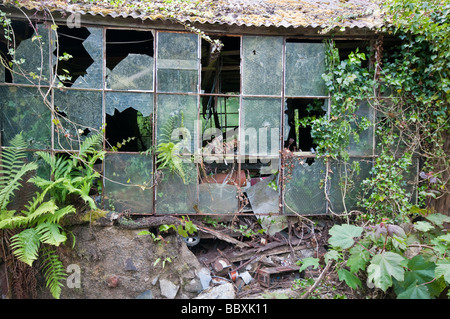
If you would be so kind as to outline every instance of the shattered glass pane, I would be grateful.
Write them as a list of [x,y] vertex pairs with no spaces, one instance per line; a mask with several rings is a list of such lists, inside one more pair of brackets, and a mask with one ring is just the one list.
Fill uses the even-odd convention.
[[322,74],[325,73],[325,45],[322,43],[292,43],[288,42],[286,45],[286,67],[285,94],[288,96],[326,96],[326,89],[325,84],[322,78]]
[[[373,126],[371,126],[359,134],[359,141],[357,142],[353,136],[350,137],[350,141],[348,149],[349,156],[368,155],[372,155],[373,151]],[[374,123],[374,111],[367,102],[361,102],[355,118],[359,123],[363,117]],[[356,124],[352,123],[352,129],[356,129]]]
[[157,197],[156,214],[192,214],[196,213],[198,209],[197,190],[197,168],[195,163],[187,162],[183,164],[182,173],[183,179],[179,173],[171,172],[165,168],[157,172],[159,181],[157,187]]
[[117,110],[121,112],[128,108],[132,108],[137,110],[142,113],[144,117],[150,116],[153,112],[153,94],[143,93],[114,92],[106,92],[106,113],[110,115],[114,115],[114,111]]
[[281,125],[280,116],[281,118],[280,109],[281,103],[280,99],[246,98],[243,101],[241,109],[241,123],[240,146],[241,154],[256,156],[278,156],[280,143],[280,129]]
[[105,187],[104,191],[105,209],[120,212],[130,209],[132,212],[141,213],[151,213],[153,209],[153,191],[152,156],[137,154],[109,153],[105,155],[104,166],[104,183]]
[[101,28],[87,28],[90,33],[87,39],[83,41],[83,45],[90,56],[94,62],[90,65],[86,71],[86,75],[78,77],[72,86],[74,88],[102,88],[103,76],[103,32]]
[[[136,143],[136,149],[127,149],[130,151],[144,151],[149,149],[152,144],[152,129],[151,125],[152,121],[153,105],[153,94],[139,93],[111,92],[106,92],[106,114],[116,117],[113,118],[106,116],[106,137],[111,144],[119,143],[123,144],[123,140],[133,139],[133,142],[127,142],[124,148],[131,147],[131,143]],[[112,146],[117,146],[117,144]]]
[[408,171],[405,171],[403,174],[404,178],[404,182],[403,186],[409,196],[410,202],[414,204],[416,204],[417,198],[417,192],[419,173],[419,158],[414,157]]
[[243,36],[243,93],[247,95],[281,95],[282,79],[282,51],[283,41],[282,37]]
[[198,92],[198,70],[199,66],[198,47],[198,34],[180,33],[158,32],[158,39],[157,86],[158,91],[163,92]]
[[292,165],[290,162],[284,171],[284,175],[286,179],[284,194],[284,214],[291,215],[296,213],[302,215],[311,215],[326,214],[326,199],[322,183],[325,175],[325,171],[326,167],[323,160],[316,158],[312,164],[308,165],[306,158],[294,158]]
[[362,192],[362,181],[370,177],[370,172],[372,168],[372,160],[366,160],[354,158],[350,158],[348,162],[338,161],[332,161],[330,167],[331,171],[329,177],[330,181],[329,188],[330,209],[335,213],[342,213],[353,209],[357,209],[357,204],[358,200],[361,200]]
[[177,95],[158,95],[157,103],[157,143],[166,143],[171,141],[176,144],[181,143],[178,147],[181,154],[187,153],[191,154],[196,150],[198,134],[197,129],[198,110],[197,105],[197,97],[193,96]]
[[79,142],[84,140],[86,136],[90,136],[102,128],[102,92],[74,90],[55,90],[55,94],[54,101],[55,109],[60,116],[58,117],[62,127],[55,126],[54,143],[55,149],[70,149],[75,150],[79,149]]
[[31,37],[20,42],[20,43],[16,49],[14,59],[18,61],[24,60],[20,65],[14,64],[13,69],[15,74],[13,76],[13,82],[23,84],[42,84],[49,83],[50,76],[49,55],[49,30],[47,26],[42,24],[37,24],[37,33],[34,33]]
[[[9,141],[17,134],[21,132],[30,149],[49,149],[51,146],[51,113],[49,109],[43,102],[43,98],[37,89],[33,88],[0,86],[0,90],[1,124],[2,146],[9,145]],[[48,89],[42,88],[43,92]]]
[[127,54],[129,55],[115,66],[113,70],[107,69],[107,87],[113,89],[136,90],[153,90],[153,57],[143,54]]
[[1,83],[5,82],[5,69],[4,67],[0,65],[0,81]]
[[203,183],[199,185],[199,202],[198,207],[201,213],[216,214],[236,213],[239,209],[239,205],[237,197],[237,187],[233,185],[213,183]]

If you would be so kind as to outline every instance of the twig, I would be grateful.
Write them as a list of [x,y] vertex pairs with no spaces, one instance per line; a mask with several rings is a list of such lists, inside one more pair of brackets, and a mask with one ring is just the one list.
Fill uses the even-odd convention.
[[300,299],[306,299],[316,288],[323,279],[326,274],[329,270],[333,262],[333,260],[330,260],[322,272],[313,285],[309,288],[307,292],[300,297]]

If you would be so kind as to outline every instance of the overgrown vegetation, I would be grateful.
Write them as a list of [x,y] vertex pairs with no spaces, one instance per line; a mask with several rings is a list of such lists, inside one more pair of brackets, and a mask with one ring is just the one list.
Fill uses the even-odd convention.
[[[450,46],[448,35],[450,31],[450,5],[443,1],[408,1],[396,0],[385,2],[385,9],[394,24],[382,30],[385,35],[393,36],[400,40],[397,45],[387,48],[383,53],[383,35],[379,38],[370,57],[357,51],[350,54],[347,60],[340,61],[338,51],[330,41],[327,63],[328,71],[323,77],[332,96],[330,116],[309,119],[320,155],[346,162],[349,158],[347,148],[352,138],[358,140],[359,134],[373,125],[368,118],[359,118],[355,115],[362,101],[367,101],[377,114],[374,125],[377,138],[376,157],[370,177],[363,181],[358,204],[359,208],[354,219],[347,218],[346,222],[331,228],[329,243],[332,248],[325,256],[327,264],[335,262],[339,279],[344,281],[353,289],[378,288],[389,296],[400,298],[437,298],[450,284],[450,238],[448,232],[449,217],[435,209],[436,199],[447,195],[450,168],[448,154],[450,88],[449,84]],[[420,178],[415,184],[408,184],[408,175],[417,173],[416,161],[420,161]],[[303,267],[319,267],[319,259],[310,258],[302,261]],[[418,190],[417,206],[412,199],[414,186]],[[343,179],[340,187],[347,187],[352,184]],[[373,63],[367,67],[362,62],[369,58]]]

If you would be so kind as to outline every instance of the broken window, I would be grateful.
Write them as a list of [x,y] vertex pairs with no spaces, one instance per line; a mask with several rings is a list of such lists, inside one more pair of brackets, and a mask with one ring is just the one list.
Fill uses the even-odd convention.
[[[0,90],[1,124],[1,136],[2,138],[1,145],[8,145],[10,140],[17,134],[21,132],[30,149],[51,149],[51,114],[48,106],[43,102],[43,98],[37,88],[28,87],[0,86]],[[47,89],[41,88],[45,91]]]
[[17,61],[13,66],[13,83],[24,84],[33,84],[48,85],[50,78],[50,68],[49,64],[50,58],[49,54],[50,38],[50,26],[43,24],[37,24],[32,27],[24,23],[18,23],[13,27],[17,36],[15,52],[14,56],[11,58]]
[[306,125],[305,119],[312,117],[321,117],[326,114],[327,104],[327,100],[317,99],[304,99],[298,98],[296,99],[286,99],[285,108],[285,122],[284,126],[285,130],[285,134],[284,147],[293,152],[305,152],[314,153],[317,146],[313,139],[310,126]]
[[107,88],[117,90],[146,90],[153,91],[153,86],[154,42],[153,33],[148,31],[120,30],[107,29],[106,34],[106,78]]
[[128,151],[139,152],[148,150],[152,144],[152,125],[153,103],[153,94],[144,93],[106,92],[106,133],[107,147],[119,151]]
[[100,28],[69,28],[65,26],[58,26],[58,47],[54,49],[54,63],[58,77],[64,86],[75,88],[95,88],[102,89],[103,67],[103,30]]
[[[372,155],[374,151],[374,140],[373,142],[374,134],[374,129],[373,124],[366,129],[359,133],[356,137],[352,135],[350,139],[348,150],[349,155],[354,156],[365,156]],[[359,108],[355,115],[355,123],[352,123],[351,126],[353,130],[357,130],[361,125],[361,121],[368,121],[374,123],[375,110],[366,102],[360,102]]]
[[273,95],[280,96],[282,87],[282,69],[283,71],[282,61],[283,37],[248,36],[243,36],[243,76],[242,80],[243,84],[243,94],[248,95]]
[[153,164],[151,156],[138,154],[109,153],[105,155],[104,165],[104,205],[105,209],[120,212],[128,210],[140,213],[148,213],[152,211],[153,205]]
[[199,38],[197,34],[185,33],[158,32],[157,78],[157,90],[160,92],[198,92],[199,47],[198,49]]

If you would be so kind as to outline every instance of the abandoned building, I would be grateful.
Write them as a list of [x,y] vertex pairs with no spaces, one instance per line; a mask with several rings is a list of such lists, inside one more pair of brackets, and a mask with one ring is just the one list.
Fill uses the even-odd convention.
[[[98,207],[108,212],[125,213],[129,216],[257,216],[274,233],[286,226],[286,219],[274,223],[275,217],[328,215],[330,211],[341,213],[355,208],[358,185],[369,173],[376,155],[376,139],[374,127],[368,129],[349,148],[350,160],[360,162],[361,173],[353,179],[354,189],[343,198],[338,178],[330,179],[329,174],[344,174],[345,169],[338,160],[325,160],[315,153],[316,146],[310,128],[298,124],[304,116],[327,116],[330,100],[322,75],[326,69],[326,39],[333,39],[343,59],[358,48],[362,52],[372,52],[378,36],[377,30],[384,22],[379,8],[370,0],[239,1],[232,0],[207,2],[153,1],[144,11],[136,1],[126,1],[116,7],[102,2],[59,2],[57,7],[50,1],[44,3],[28,1],[19,6],[11,1],[3,1],[0,9],[13,22],[15,61],[23,59],[15,73],[0,66],[1,147],[7,147],[14,136],[21,131],[26,142],[30,160],[37,160],[33,152],[44,151],[54,155],[77,152],[84,139],[102,133],[104,157],[94,165],[100,173],[95,198]],[[377,112],[362,102],[358,115],[375,122]],[[164,169],[159,153],[167,152],[176,159],[171,170]],[[11,59],[7,42],[2,36],[0,49],[3,59]],[[50,174],[44,165],[39,167],[37,174]]]
[[[294,124],[307,114],[321,116],[327,113],[329,98],[322,76],[325,70],[325,39],[332,34],[343,57],[357,48],[368,51],[376,38],[375,30],[382,22],[376,7],[368,1],[304,1],[301,8],[282,1],[270,5],[277,12],[269,12],[264,1],[239,2],[225,1],[201,18],[186,18],[186,23],[191,24],[219,43],[205,40],[199,33],[185,31],[185,25],[138,12],[119,13],[107,8],[71,5],[53,12],[58,27],[56,36],[45,17],[33,20],[35,30],[14,6],[6,5],[2,9],[10,12],[15,33],[16,56],[24,59],[23,70],[30,72],[42,65],[39,88],[49,88],[49,101],[64,126],[64,132],[58,131],[54,117],[44,103],[35,86],[36,79],[27,79],[1,70],[2,122],[2,146],[7,146],[10,139],[18,132],[23,132],[31,152],[38,150],[56,152],[77,150],[80,141],[103,129],[105,136],[104,150],[108,153],[98,166],[104,175],[101,202],[105,209],[147,214],[230,214],[252,212],[259,214],[327,214],[329,204],[336,213],[343,210],[338,184],[329,185],[327,202],[321,183],[328,171],[339,172],[338,162],[326,168],[322,160],[315,157],[314,144],[309,129]],[[183,176],[158,175],[157,150],[159,144],[173,140],[175,134],[178,152],[183,161]],[[369,171],[375,151],[373,129],[369,129],[349,151],[353,161],[361,161],[363,175]],[[279,177],[283,175],[280,151],[288,148],[298,160],[291,169],[293,178],[287,182]],[[285,186],[261,192],[257,182],[269,184],[275,178]],[[373,110],[362,106],[359,116],[375,117]],[[30,16],[44,14],[30,4],[25,4]],[[37,34],[41,37],[42,49],[33,38]],[[71,59],[56,59],[64,53],[70,55]],[[333,32],[318,32],[333,25]],[[3,42],[2,53],[6,56],[7,48]],[[49,82],[56,73],[57,81]]]

